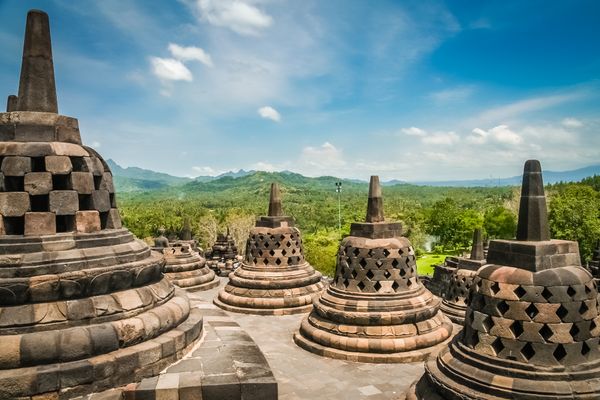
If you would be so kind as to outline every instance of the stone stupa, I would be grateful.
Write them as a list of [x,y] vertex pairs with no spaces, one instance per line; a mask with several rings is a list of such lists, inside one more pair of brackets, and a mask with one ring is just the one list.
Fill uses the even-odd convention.
[[486,263],[484,256],[484,252],[481,229],[475,229],[473,235],[473,242],[470,257],[458,257],[457,266],[452,274],[446,294],[442,302],[441,309],[453,322],[463,326],[467,304],[468,294],[474,278],[478,269]]
[[384,221],[382,194],[378,176],[371,176],[366,223],[352,223],[350,235],[342,240],[340,244],[334,281],[314,304],[313,310],[301,324],[299,331],[294,336],[294,340],[300,347],[320,355],[354,361],[384,363],[421,361],[444,346],[452,334],[453,326],[440,310],[440,300],[424,287],[417,275],[415,254],[411,244],[407,238],[401,236],[401,224]]
[[210,268],[215,270],[219,275],[232,272],[237,263],[243,259],[239,256],[237,247],[228,227],[226,233],[227,234],[220,233],[218,234],[215,242],[210,251],[206,253],[207,264]]
[[597,281],[600,280],[600,239],[598,240],[597,241],[596,246],[593,253],[592,259],[588,264],[588,269],[591,273],[592,275]]
[[48,14],[33,9],[28,13],[18,95],[9,97],[7,113],[0,113],[0,255],[0,399],[68,398],[115,387],[154,375],[179,358],[193,345],[201,332],[202,322],[197,310],[191,311],[185,292],[174,287],[162,274],[164,259],[122,227],[117,207],[111,171],[99,154],[91,148],[82,145],[77,119],[58,114]]
[[214,300],[216,305],[226,310],[242,313],[269,315],[296,314],[311,311],[313,299],[322,291],[324,286],[321,280],[321,275],[305,260],[301,234],[294,224],[293,218],[283,215],[279,187],[277,183],[272,183],[271,188],[268,216],[262,216],[250,232],[247,242],[245,259],[237,269],[229,275],[229,282]]
[[479,269],[472,287],[463,330],[437,358],[426,362],[425,375],[409,390],[408,399],[445,400],[496,399],[600,399],[600,356],[599,347],[600,323],[597,286],[589,272],[581,267],[577,242],[550,239],[544,190],[540,163],[534,159],[525,163],[516,240],[491,240],[487,258],[488,264]]

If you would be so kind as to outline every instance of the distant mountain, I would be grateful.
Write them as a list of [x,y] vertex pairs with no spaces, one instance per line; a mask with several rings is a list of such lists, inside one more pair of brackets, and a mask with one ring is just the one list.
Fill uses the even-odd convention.
[[122,191],[148,190],[159,189],[166,187],[181,185],[192,181],[192,179],[183,177],[179,177],[146,169],[135,167],[131,167],[123,168],[111,159],[106,160],[106,161],[111,170],[114,177],[117,188]]

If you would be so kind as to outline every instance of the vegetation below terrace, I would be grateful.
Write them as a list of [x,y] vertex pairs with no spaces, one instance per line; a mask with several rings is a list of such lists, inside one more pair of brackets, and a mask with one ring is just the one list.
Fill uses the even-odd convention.
[[[193,234],[205,249],[213,244],[217,233],[229,227],[238,247],[243,251],[248,230],[254,225],[255,218],[267,212],[270,182],[279,182],[281,186],[284,211],[295,218],[298,227],[302,230],[306,255],[313,266],[327,275],[333,275],[340,234],[338,230],[338,201],[334,183],[340,179],[332,177],[309,178],[298,174],[255,172],[237,178],[227,176],[207,182],[195,181],[173,186],[163,184],[137,192],[121,192],[117,187],[119,204],[124,223],[137,237],[146,238],[155,237],[160,226],[164,226],[170,236],[174,236],[181,229],[185,218],[189,218]],[[477,187],[473,188],[417,186],[406,183],[383,187],[386,219],[402,221],[405,236],[410,239],[419,255],[431,246],[434,254],[458,254],[469,248],[473,229],[482,227],[486,238],[514,238],[520,189],[516,187]],[[576,184],[558,184],[547,186],[550,214],[552,237],[579,241],[584,263],[590,258],[596,238],[600,238],[600,176],[594,176]],[[365,220],[368,183],[343,180],[343,191],[341,195],[341,235],[348,235],[351,222]],[[420,272],[430,272],[430,257],[419,263]]]

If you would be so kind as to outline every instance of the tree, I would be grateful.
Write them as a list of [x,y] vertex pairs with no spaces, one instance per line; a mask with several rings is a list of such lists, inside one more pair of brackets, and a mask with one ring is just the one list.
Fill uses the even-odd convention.
[[486,233],[489,239],[513,239],[515,236],[517,225],[517,220],[515,214],[503,206],[498,206],[485,211],[483,225]]
[[596,192],[592,187],[586,185],[576,184],[572,184],[566,186],[561,190],[551,196],[549,218],[551,233],[553,238],[578,241],[582,262],[586,262],[591,258],[595,242],[600,236],[600,193]]

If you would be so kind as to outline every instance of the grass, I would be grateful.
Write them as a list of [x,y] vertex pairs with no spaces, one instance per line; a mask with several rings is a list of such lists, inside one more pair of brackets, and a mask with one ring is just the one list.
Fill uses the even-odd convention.
[[444,262],[445,258],[450,254],[435,254],[429,253],[423,255],[417,259],[417,271],[419,275],[427,275],[432,276],[434,270],[433,266],[436,264],[440,264]]

